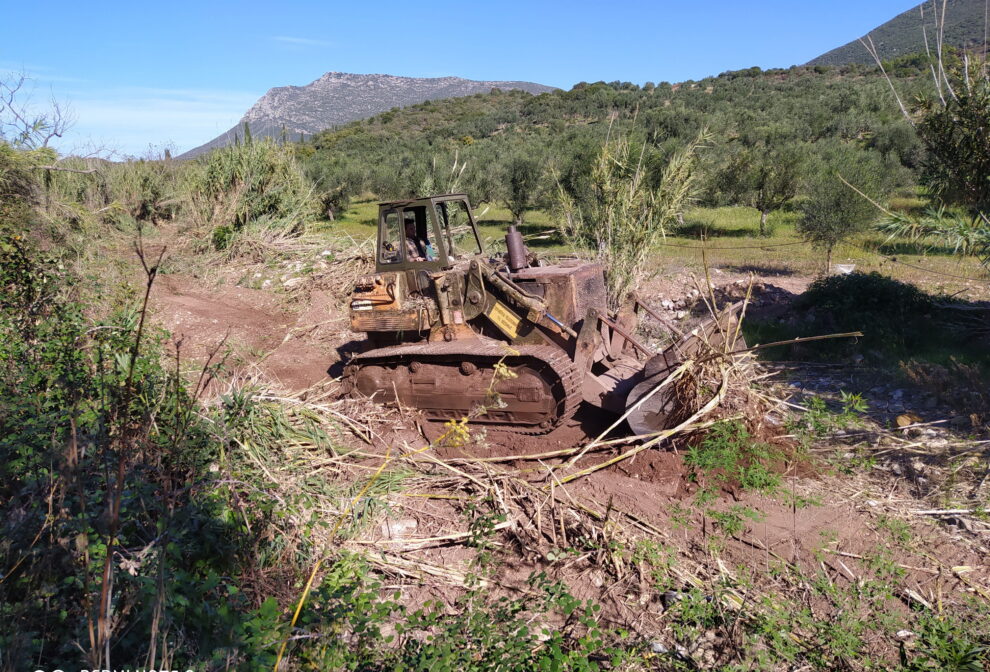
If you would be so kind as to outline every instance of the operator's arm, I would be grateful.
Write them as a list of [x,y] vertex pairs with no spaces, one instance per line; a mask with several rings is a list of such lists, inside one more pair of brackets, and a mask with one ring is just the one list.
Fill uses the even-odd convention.
[[406,251],[407,261],[423,261],[424,259],[423,255],[421,254],[416,241],[406,236],[405,243],[406,241]]

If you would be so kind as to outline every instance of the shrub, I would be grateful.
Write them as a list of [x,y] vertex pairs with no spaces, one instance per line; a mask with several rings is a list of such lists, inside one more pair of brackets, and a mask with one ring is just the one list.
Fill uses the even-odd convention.
[[[214,150],[204,159],[199,172],[193,177],[192,196],[194,212],[201,224],[213,227],[229,227],[235,235],[251,225],[275,230],[284,235],[293,235],[301,232],[304,221],[316,211],[311,187],[297,163],[291,147],[277,144],[269,139],[232,145]],[[221,235],[210,240],[225,240],[229,243],[231,237]]]
[[855,272],[850,274],[829,276],[817,279],[799,299],[799,307],[814,311],[810,322],[820,333],[862,331],[864,335],[862,341],[863,345],[871,348],[892,349],[910,348],[925,342],[931,332],[930,316],[935,307],[932,298],[913,285],[901,282],[875,272],[868,273]]
[[601,147],[594,161],[587,195],[572,194],[557,177],[556,209],[562,232],[573,244],[595,250],[599,259],[608,270],[606,281],[609,310],[617,310],[630,290],[647,271],[655,248],[693,198],[697,185],[698,154],[710,139],[707,131],[702,131],[692,142],[664,157],[656,149],[640,145],[623,136],[608,139]]

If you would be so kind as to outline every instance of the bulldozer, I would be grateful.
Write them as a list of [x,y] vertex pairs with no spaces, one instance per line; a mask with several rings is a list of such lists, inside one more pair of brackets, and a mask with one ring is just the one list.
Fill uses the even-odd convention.
[[472,423],[525,434],[545,434],[571,419],[583,403],[614,414],[624,414],[632,433],[643,436],[664,429],[673,404],[669,389],[656,392],[658,385],[703,343],[739,330],[725,329],[722,320],[710,320],[689,333],[680,333],[671,345],[658,354],[635,338],[638,319],[644,312],[662,321],[662,317],[634,295],[613,315],[607,311],[605,269],[599,264],[573,258],[546,265],[528,250],[516,226],[508,226],[504,254],[486,255],[468,196],[464,194],[445,194],[379,204],[374,274],[357,279],[350,299],[350,329],[366,335],[365,348],[345,365],[343,380],[345,393],[417,410],[429,421],[468,420]]

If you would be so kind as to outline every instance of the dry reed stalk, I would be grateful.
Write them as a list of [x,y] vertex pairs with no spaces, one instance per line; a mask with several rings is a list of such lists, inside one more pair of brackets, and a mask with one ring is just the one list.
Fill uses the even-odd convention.
[[[347,517],[361,499],[375,483],[392,459],[390,447],[386,453],[380,465],[362,488],[351,500],[346,509],[342,512],[327,538],[327,544],[332,543]],[[316,576],[329,554],[325,548],[313,566],[298,602],[289,626],[290,632],[297,622],[307,598],[311,591]],[[278,672],[280,664],[289,641],[288,637],[281,643],[274,667],[274,672]],[[428,445],[420,450],[426,450],[432,447]]]
[[[473,532],[457,532],[449,534],[425,538],[415,538],[350,540],[350,544],[365,545],[392,544],[402,545],[401,551],[418,550],[438,545],[444,545],[450,542],[457,542],[471,539]],[[492,526],[492,531],[498,531],[511,527],[516,524],[515,520],[511,519]]]
[[[412,559],[379,552],[380,553],[366,555],[368,561],[382,569],[406,577],[424,581],[429,577],[434,577],[443,579],[448,583],[457,587],[468,588],[466,573],[439,566],[417,559]],[[477,579],[477,585],[483,588],[488,586],[489,582],[483,579]]]
[[357,421],[325,404],[319,404],[311,403],[295,397],[284,397],[268,394],[259,394],[254,397],[262,401],[272,401],[287,404],[291,404],[290,408],[301,406],[314,411],[331,415],[341,420],[350,428],[351,428],[356,436],[369,445],[373,445],[372,439],[373,433],[369,426],[363,425]]
[[597,446],[602,439],[624,421],[636,410],[644,403],[651,398],[662,389],[674,383],[690,369],[694,364],[693,360],[686,360],[669,376],[662,381],[647,394],[630,407],[615,421],[594,440],[589,444],[577,452],[564,466],[564,468],[570,468],[591,449]]
[[724,377],[718,391],[712,399],[687,419],[673,428],[661,432],[659,436],[624,453],[614,458],[590,467],[580,470],[561,479],[562,485],[623,461],[681,432],[697,420],[713,410],[725,397],[727,389],[727,381]]

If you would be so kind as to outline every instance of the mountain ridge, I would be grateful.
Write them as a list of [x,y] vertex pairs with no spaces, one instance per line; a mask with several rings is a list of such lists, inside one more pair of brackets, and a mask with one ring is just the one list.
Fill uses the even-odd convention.
[[555,91],[555,87],[523,81],[470,80],[454,76],[427,78],[405,77],[378,73],[362,74],[329,71],[309,84],[301,86],[291,85],[271,88],[249,109],[234,127],[206,143],[181,154],[180,159],[194,158],[214,148],[230,144],[243,135],[245,123],[253,137],[279,137],[283,135],[290,139],[297,139],[302,135],[311,135],[335,126],[367,118],[397,107],[404,107],[431,100],[467,96],[493,90],[521,90],[534,94]]
[[[870,37],[882,60],[888,60],[925,50],[925,28],[931,50],[935,48],[935,12],[942,7],[941,3],[923,2],[881,24],[862,37]],[[987,6],[986,0],[947,0],[945,8],[944,45],[963,48],[983,45],[986,36]],[[874,60],[865,47],[860,43],[859,38],[818,56],[805,64],[811,66],[822,65],[873,64]]]

